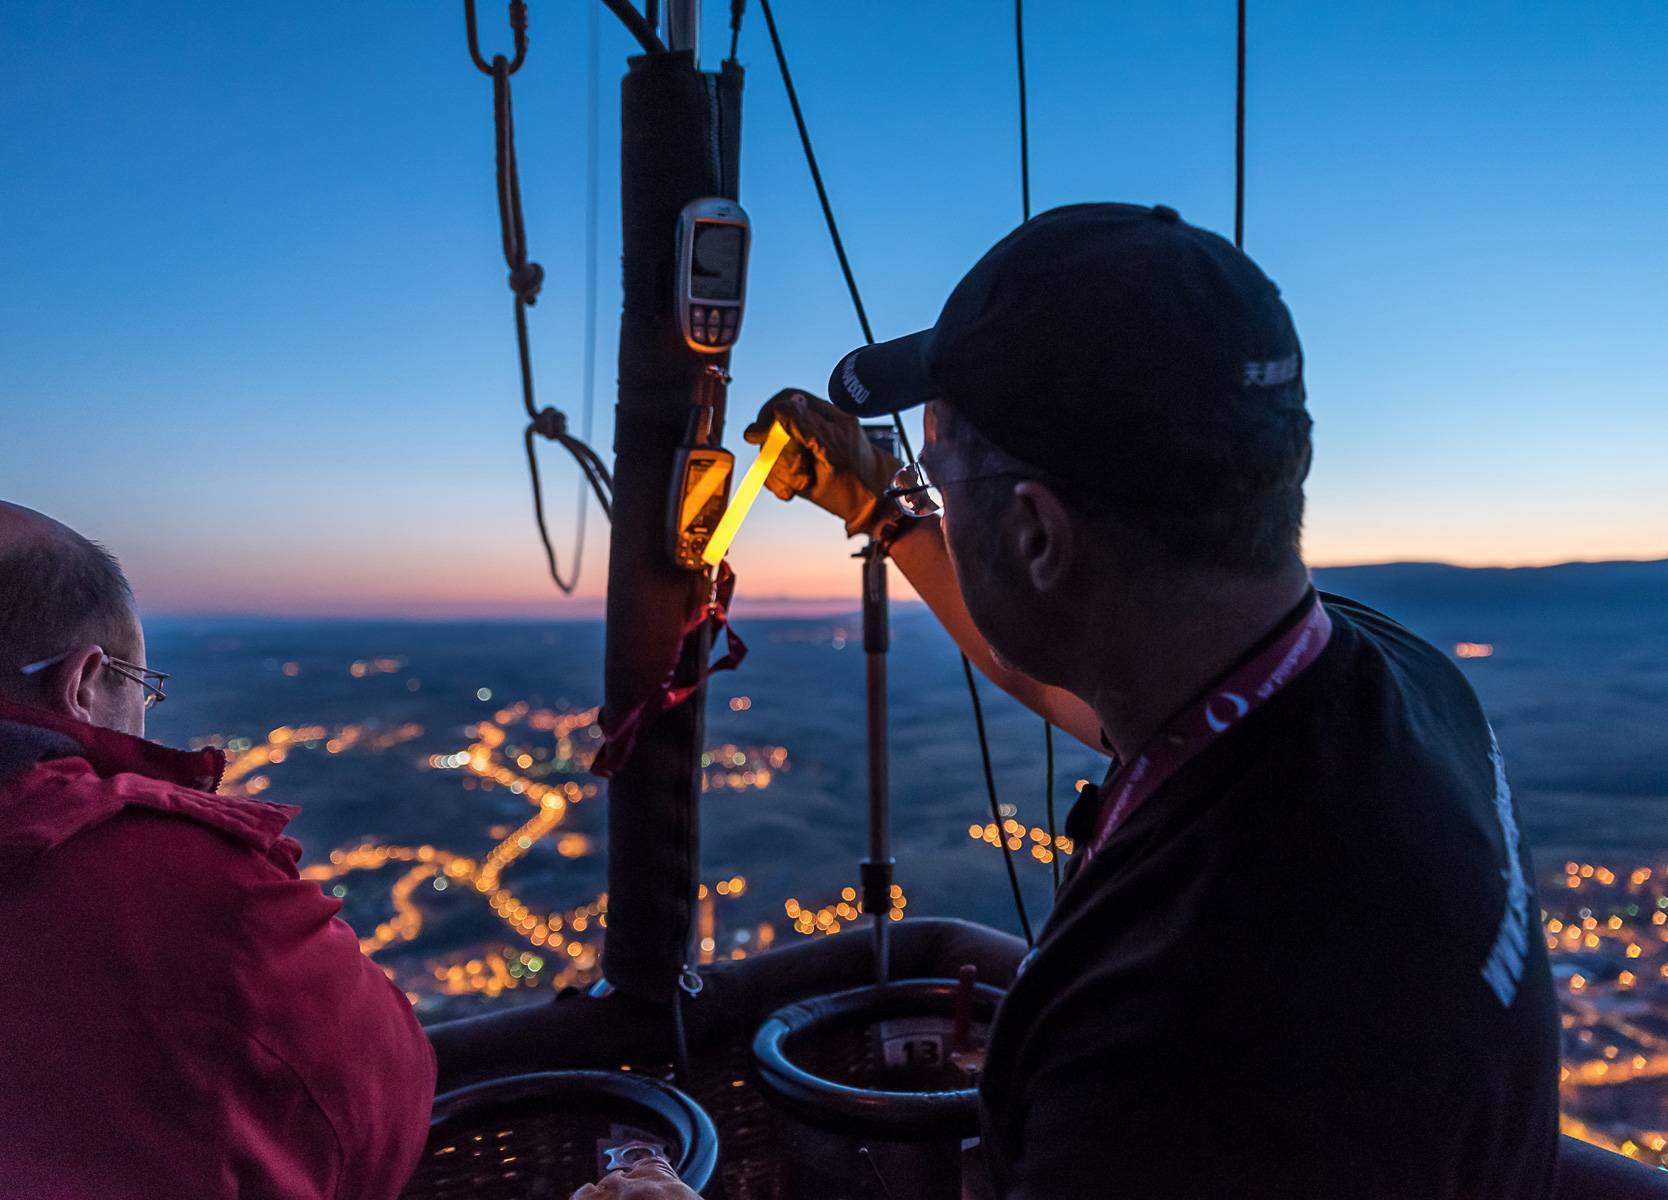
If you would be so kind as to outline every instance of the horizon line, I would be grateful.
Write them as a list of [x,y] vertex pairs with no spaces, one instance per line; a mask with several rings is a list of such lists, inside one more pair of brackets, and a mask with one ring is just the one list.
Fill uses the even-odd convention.
[[[218,609],[160,608],[142,615],[147,619],[218,621],[483,621],[595,621],[605,617],[606,596],[599,595],[567,599],[513,599],[457,604],[441,603],[428,610],[410,607],[328,607],[283,610],[230,608]],[[1496,571],[1552,571],[1560,568],[1668,564],[1668,558],[1624,558],[1578,559],[1539,563],[1472,564],[1420,559],[1312,564],[1313,573],[1398,567],[1438,567],[1467,572]],[[733,607],[736,615],[749,620],[811,619],[857,615],[860,603],[856,596],[799,596],[779,595],[740,598]],[[916,596],[894,596],[893,605],[925,606]]]

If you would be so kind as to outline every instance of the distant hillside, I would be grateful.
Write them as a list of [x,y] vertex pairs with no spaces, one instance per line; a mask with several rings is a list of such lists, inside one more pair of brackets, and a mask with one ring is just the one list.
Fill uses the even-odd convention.
[[1503,568],[1471,568],[1438,563],[1397,563],[1317,569],[1314,574],[1318,586],[1387,610],[1452,606],[1499,614],[1580,610],[1591,611],[1596,603],[1609,611],[1654,607],[1660,612],[1668,608],[1668,559],[1661,560],[1572,563],[1541,567]]

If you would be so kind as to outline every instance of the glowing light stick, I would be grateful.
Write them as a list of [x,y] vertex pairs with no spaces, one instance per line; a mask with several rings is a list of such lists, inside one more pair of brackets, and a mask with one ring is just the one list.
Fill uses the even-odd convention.
[[770,472],[790,440],[789,432],[778,422],[773,423],[758,456],[743,477],[705,548],[701,557],[707,565],[715,566],[723,559]]

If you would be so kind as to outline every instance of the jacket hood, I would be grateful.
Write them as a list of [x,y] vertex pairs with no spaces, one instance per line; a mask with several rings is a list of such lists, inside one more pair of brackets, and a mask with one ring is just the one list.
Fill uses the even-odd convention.
[[0,788],[38,762],[61,757],[83,757],[101,778],[127,772],[211,793],[218,787],[225,765],[224,753],[211,747],[196,751],[180,751],[111,729],[98,727],[33,706],[0,699]]
[[133,805],[173,813],[214,827],[264,851],[270,849],[299,808],[246,798],[214,795],[225,769],[225,755],[217,749],[182,751],[15,702],[0,700],[0,854],[47,849]]

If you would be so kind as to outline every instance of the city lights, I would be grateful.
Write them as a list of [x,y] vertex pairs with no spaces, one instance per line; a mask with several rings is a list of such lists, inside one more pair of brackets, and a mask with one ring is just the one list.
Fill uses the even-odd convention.
[[[414,1004],[438,1004],[446,997],[492,999],[533,990],[587,985],[598,977],[609,914],[605,893],[568,909],[536,902],[532,875],[512,887],[516,869],[538,851],[545,868],[592,858],[602,847],[591,834],[571,826],[576,809],[600,794],[587,769],[601,741],[598,708],[559,711],[522,702],[507,704],[463,727],[461,741],[414,756],[414,766],[477,796],[490,814],[480,824],[490,837],[468,851],[448,846],[367,841],[337,848],[301,872],[350,908],[364,953],[377,959]],[[1562,1006],[1561,1106],[1563,1131],[1654,1165],[1668,1158],[1668,1129],[1632,1114],[1668,1111],[1661,1098],[1668,1093],[1668,863],[1607,864],[1570,859],[1542,880],[1543,930]],[[855,881],[814,897],[788,897],[773,920],[732,906],[755,890],[745,875],[731,874],[698,885],[695,942],[700,963],[737,958],[772,948],[780,930],[811,938],[829,936],[866,920]],[[426,735],[421,725],[282,725],[259,736],[208,739],[228,751],[224,791],[270,799],[287,761],[399,750]],[[700,757],[702,791],[738,797],[771,789],[793,768],[786,746],[725,743],[709,747]],[[968,840],[1044,866],[1075,852],[1071,839],[1026,821],[1015,805],[1003,805],[1000,820],[965,824]],[[472,920],[470,909],[490,916],[492,933],[425,956],[423,936],[431,920]],[[398,659],[362,659],[347,669],[355,679],[388,672]],[[901,921],[910,903],[903,888],[892,885],[885,917]],[[735,696],[729,710],[748,712],[753,700]]]
[[[418,768],[456,774],[467,791],[503,790],[533,808],[523,822],[493,827],[494,842],[475,855],[444,847],[366,842],[332,850],[325,861],[308,864],[300,873],[343,901],[350,896],[349,876],[371,877],[376,894],[387,896],[388,914],[360,930],[360,950],[371,957],[418,941],[425,929],[425,907],[483,904],[502,927],[503,942],[471,945],[465,952],[410,963],[405,955],[384,968],[416,1004],[431,996],[478,996],[490,999],[510,991],[586,984],[596,979],[607,920],[606,894],[567,911],[545,911],[510,889],[504,876],[543,843],[564,861],[586,858],[599,849],[587,833],[562,828],[576,805],[599,794],[587,771],[601,738],[596,707],[564,713],[517,701],[464,728],[468,744],[417,759]],[[256,796],[271,788],[270,769],[301,753],[386,752],[424,736],[422,726],[314,725],[277,726],[260,738],[207,738],[198,744],[220,744],[229,754],[221,790],[233,795]],[[702,755],[702,790],[738,792],[765,790],[791,765],[786,747],[725,744],[710,749]],[[739,874],[700,885],[706,962],[719,954],[736,959],[773,945],[776,931],[769,922],[721,930],[714,905],[745,896],[749,883]],[[399,670],[400,659],[367,659],[349,665],[353,678]],[[485,703],[492,693],[481,687],[475,697]],[[894,916],[901,915],[901,892]]]
[[1543,888],[1544,932],[1562,1002],[1562,1065],[1560,1084],[1563,1132],[1653,1164],[1664,1161],[1668,1130],[1640,1127],[1618,1114],[1664,1111],[1660,1098],[1668,1084],[1668,888],[1663,865],[1613,868],[1604,864],[1567,861],[1553,887]]

